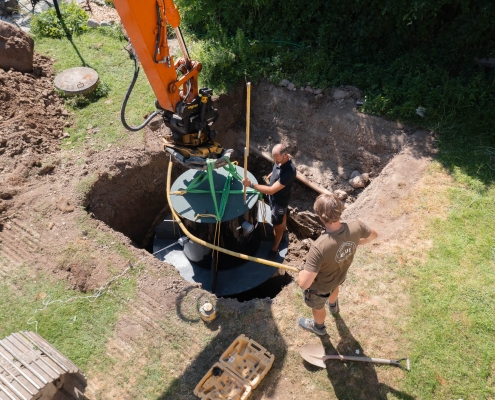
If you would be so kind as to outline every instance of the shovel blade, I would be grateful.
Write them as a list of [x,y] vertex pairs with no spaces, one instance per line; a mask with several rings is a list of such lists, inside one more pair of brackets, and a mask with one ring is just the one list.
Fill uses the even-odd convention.
[[325,357],[325,351],[323,346],[315,344],[306,344],[299,349],[299,352],[303,359],[310,363],[314,365],[322,368],[326,368],[325,361],[324,363],[323,357]]

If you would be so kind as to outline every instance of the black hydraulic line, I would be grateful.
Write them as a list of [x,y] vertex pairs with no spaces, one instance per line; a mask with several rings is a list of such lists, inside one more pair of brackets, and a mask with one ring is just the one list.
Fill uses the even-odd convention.
[[125,114],[126,106],[134,86],[137,80],[139,74],[139,70],[137,58],[129,51],[129,53],[134,60],[135,68],[134,75],[130,85],[126,93],[121,109],[121,121],[123,125],[127,130],[132,131],[138,131],[144,128],[156,115],[161,114],[161,111],[156,111],[151,114],[141,125],[137,126],[132,126],[128,125],[125,119]]
[[179,38],[182,43],[184,47],[185,52],[184,56],[186,59],[186,60],[190,61],[189,57],[189,53],[187,48],[187,44],[185,42],[183,38],[182,32],[180,26],[177,28],[180,36],[180,38]]

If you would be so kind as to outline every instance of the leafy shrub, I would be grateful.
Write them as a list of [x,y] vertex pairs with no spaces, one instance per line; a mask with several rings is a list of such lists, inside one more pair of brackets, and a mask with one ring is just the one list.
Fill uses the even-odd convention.
[[38,36],[56,38],[60,38],[64,37],[68,34],[73,35],[77,35],[82,33],[88,29],[87,23],[88,15],[82,8],[75,3],[60,3],[60,10],[62,17],[62,21],[59,20],[55,8],[50,8],[33,17],[31,24],[31,29],[34,34]]

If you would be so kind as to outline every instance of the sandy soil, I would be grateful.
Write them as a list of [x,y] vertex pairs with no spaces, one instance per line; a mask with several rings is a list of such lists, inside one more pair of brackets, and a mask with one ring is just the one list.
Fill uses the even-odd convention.
[[[246,303],[216,298],[181,279],[173,267],[160,262],[143,249],[156,223],[166,210],[163,192],[168,159],[161,149],[162,130],[147,130],[141,138],[131,139],[125,147],[83,152],[59,149],[63,128],[71,125],[71,117],[53,90],[53,71],[48,58],[36,55],[34,74],[0,71],[0,270],[7,273],[22,263],[56,280],[65,280],[67,287],[86,292],[103,285],[119,268],[122,272],[129,262],[114,249],[121,245],[147,266],[138,279],[138,297],[119,321],[114,338],[109,338],[108,353],[122,360],[122,369],[105,373],[90,371],[88,395],[92,398],[136,398],[131,385],[119,385],[118,375],[130,376],[147,362],[141,339],[145,333],[148,342],[166,344],[169,340],[159,321],[175,313],[177,303],[209,297],[249,335],[264,330],[265,346],[272,348],[278,358],[269,382],[256,389],[252,399],[292,399],[313,398],[301,393],[300,385],[312,382],[298,382],[285,375],[287,368],[299,368],[300,360],[294,355],[297,347],[313,338],[293,325],[294,316],[303,310],[294,284],[288,286],[272,301],[255,300]],[[434,140],[428,132],[417,131],[391,121],[360,114],[354,103],[361,93],[348,87],[349,97],[335,100],[330,90],[321,97],[302,91],[292,92],[270,84],[260,84],[253,89],[252,139],[262,151],[269,151],[273,144],[281,142],[289,146],[299,171],[315,183],[331,190],[342,189],[350,194],[344,218],[360,218],[380,232],[380,238],[368,248],[386,254],[398,243],[406,243],[411,219],[399,206],[402,200],[414,194],[414,189],[434,155]],[[340,352],[355,347],[378,354],[385,348],[390,355],[400,351],[400,339],[388,327],[407,300],[399,281],[385,291],[366,290],[367,282],[376,282],[381,277],[396,279],[392,274],[364,262],[348,282],[350,289],[342,296],[347,308],[344,320],[337,321],[330,329],[330,337],[342,339],[335,347]],[[394,391],[401,373],[367,366],[351,371],[346,365],[333,364],[327,372],[335,391],[328,398],[344,398],[345,376],[358,385],[365,381],[372,386],[363,389],[362,398],[383,398],[384,386]],[[227,330],[209,327],[209,334],[216,337],[206,349],[193,340],[189,353],[196,352],[177,372],[181,395],[169,396],[167,391],[160,398],[194,398],[190,390],[205,372],[219,350],[231,337]],[[219,139],[226,147],[236,148],[236,141],[244,136],[243,93],[218,98],[217,104],[221,117],[217,124]],[[300,267],[308,250],[306,238],[318,234],[318,223],[307,221],[307,229],[293,229],[286,263]],[[300,212],[310,212],[316,193],[299,183],[294,188],[292,205]],[[365,189],[353,190],[346,181],[354,170],[370,173],[371,183]],[[270,170],[270,164],[253,156],[250,169],[260,178]],[[249,316],[254,308],[265,323],[252,322]],[[96,239],[102,235],[110,235],[106,245]],[[196,317],[188,317],[185,324],[199,323]],[[174,166],[174,177],[182,171]],[[350,290],[360,285],[366,289]]]

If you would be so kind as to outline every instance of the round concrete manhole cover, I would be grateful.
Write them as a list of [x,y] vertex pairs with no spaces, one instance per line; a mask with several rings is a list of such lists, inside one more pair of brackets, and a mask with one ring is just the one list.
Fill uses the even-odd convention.
[[64,92],[68,95],[73,95],[89,93],[98,85],[98,75],[96,71],[88,67],[77,67],[69,69],[63,71],[56,76],[54,82],[56,88]]

